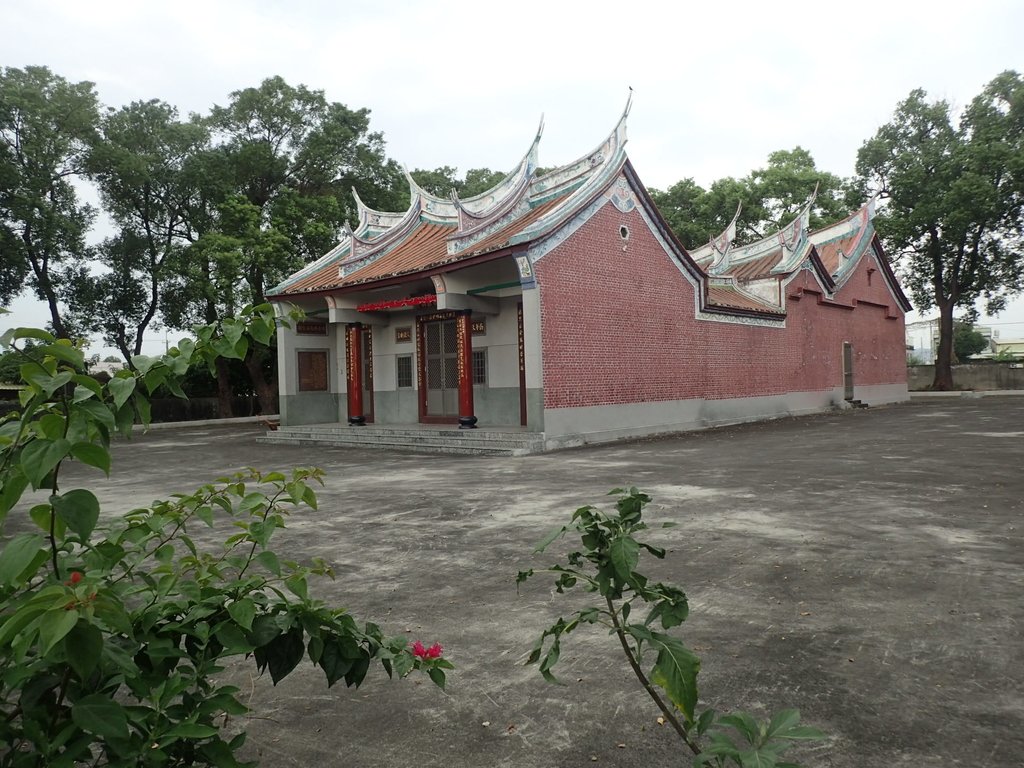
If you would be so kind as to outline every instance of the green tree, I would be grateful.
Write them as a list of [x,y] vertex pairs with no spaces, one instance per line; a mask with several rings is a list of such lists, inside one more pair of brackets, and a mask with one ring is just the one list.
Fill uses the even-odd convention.
[[458,177],[458,169],[450,166],[443,166],[435,169],[414,169],[410,174],[419,186],[427,192],[438,197],[448,198],[452,190],[458,190],[463,183]]
[[458,169],[450,166],[442,166],[431,170],[415,169],[410,173],[420,187],[430,194],[447,199],[453,190],[462,199],[473,197],[489,190],[505,178],[505,173],[484,168],[469,169],[463,178],[458,177]]
[[770,153],[766,167],[754,170],[744,178],[724,177],[713,182],[706,191],[691,178],[681,180],[664,192],[656,189],[649,190],[655,203],[684,246],[694,248],[704,245],[728,226],[740,204],[742,209],[737,225],[736,244],[749,243],[768,235],[789,223],[805,205],[809,196],[817,189],[809,226],[814,230],[839,219],[862,202],[856,195],[853,183],[818,168],[810,153],[799,146],[791,150],[781,150]]
[[999,312],[1008,298],[1024,288],[1024,260],[1021,255],[1024,184],[1024,83],[1018,73],[1006,71],[990,82],[955,122],[953,108],[946,100],[930,101],[923,89],[914,90],[896,109],[893,119],[864,144],[858,155],[857,172],[887,198],[877,226],[890,253],[903,261],[903,277],[920,309],[938,308],[940,331],[933,388],[941,390],[953,389],[954,313],[957,309],[973,312],[977,300],[984,299],[989,313]]
[[41,66],[22,69],[6,68],[0,72],[0,302],[6,303],[27,287],[49,307],[51,327],[61,337],[71,337],[75,326],[67,321],[60,305],[69,283],[84,272],[88,254],[84,236],[95,216],[91,207],[80,203],[73,181],[83,176],[88,149],[95,138],[99,117],[97,99],[92,82],[72,83]]
[[816,229],[846,216],[850,210],[862,204],[862,200],[851,200],[848,193],[849,183],[835,175],[817,168],[814,159],[808,151],[798,146],[791,150],[780,150],[770,153],[766,167],[752,172],[745,182],[750,190],[748,202],[749,208],[742,217],[745,226],[739,231],[748,233],[751,240],[763,237],[788,224],[804,206],[809,196],[817,189],[810,217],[810,228]]
[[728,224],[729,219],[719,225],[709,207],[709,193],[691,178],[684,178],[664,191],[651,188],[649,191],[654,202],[681,243],[688,248],[698,248],[720,233]]
[[487,192],[505,178],[506,174],[499,171],[495,171],[485,168],[476,168],[467,170],[459,193],[461,198],[469,198]]
[[117,347],[130,365],[132,355],[140,355],[145,333],[156,317],[160,304],[162,285],[169,259],[190,239],[189,211],[196,201],[189,164],[209,141],[208,130],[195,120],[180,122],[175,107],[155,100],[135,103],[105,115],[101,123],[101,137],[88,156],[88,170],[99,189],[103,207],[117,227],[117,233],[100,244],[99,255],[106,268],[103,272],[82,274],[74,284],[70,301],[75,319],[91,331],[101,333],[105,342]]
[[[260,86],[233,92],[227,106],[215,106],[206,120],[214,136],[214,148],[196,158],[196,167],[201,169],[200,193],[207,207],[192,216],[194,239],[176,262],[173,283],[165,293],[164,318],[172,327],[186,327],[195,321],[208,322],[236,313],[241,306],[262,300],[266,289],[335,246],[342,223],[354,220],[356,212],[351,190],[354,186],[366,204],[376,208],[401,208],[405,193],[398,166],[385,158],[383,136],[369,131],[369,111],[328,101],[323,92],[288,85],[281,77],[265,79]],[[245,361],[265,413],[274,409],[277,395],[276,376],[266,377],[266,361],[274,356],[271,348],[254,344]]]
[[953,344],[956,361],[962,362],[984,350],[988,347],[988,339],[969,322],[955,322]]

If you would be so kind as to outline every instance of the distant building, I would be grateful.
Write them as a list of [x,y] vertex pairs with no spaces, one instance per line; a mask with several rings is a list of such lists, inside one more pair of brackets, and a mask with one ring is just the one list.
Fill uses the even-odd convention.
[[537,176],[538,135],[515,170],[490,191],[466,200],[429,195],[409,176],[410,204],[405,212],[375,212],[358,201],[359,222],[332,251],[268,292],[268,298],[282,309],[290,303],[305,309],[308,318],[278,335],[282,425],[332,422],[516,427],[543,434],[548,447],[817,411],[854,399],[884,404],[907,399],[904,314],[911,307],[895,278],[873,228],[873,202],[823,231],[809,232],[810,202],[785,229],[752,245],[736,246],[733,225],[705,247],[687,253],[666,225],[625,153],[626,113],[605,141],[575,162]]
[[1011,359],[1019,360],[1024,359],[1024,339],[1004,339],[994,338],[989,336],[989,349],[976,355],[972,356],[971,360],[986,360],[995,358],[1004,359]]
[[89,364],[89,370],[92,374],[105,373],[110,376],[113,376],[116,372],[124,369],[126,364],[122,361],[116,362],[98,361]]

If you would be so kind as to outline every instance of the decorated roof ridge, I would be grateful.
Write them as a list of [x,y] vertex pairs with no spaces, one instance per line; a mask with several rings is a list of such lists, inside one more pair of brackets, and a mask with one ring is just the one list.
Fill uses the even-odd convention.
[[[612,131],[594,151],[566,167],[577,168],[577,176],[567,177],[557,187],[538,188],[538,180],[534,180],[529,190],[530,204],[534,206],[565,194],[565,199],[522,231],[509,239],[509,245],[525,242],[545,235],[575,213],[579,207],[607,186],[625,165],[627,158],[624,148],[627,140],[626,121],[631,107],[632,93],[630,88],[630,94],[623,112]],[[586,162],[586,168],[579,167]],[[558,172],[545,177],[556,176]]]
[[575,160],[534,179],[530,189],[531,201],[535,204],[560,195],[580,185],[587,180],[595,168],[600,166],[605,159],[604,152],[613,142],[621,146],[626,143],[626,119],[631,109],[632,91],[631,89],[624,111],[612,132],[594,149]]
[[[776,249],[783,248],[793,254],[800,251],[808,230],[810,212],[817,194],[817,185],[815,190],[792,220],[787,224],[774,232],[745,245],[733,246],[729,255],[729,264],[734,265],[760,257]],[[709,253],[708,246],[704,246],[699,251],[701,258],[706,259]],[[783,262],[790,262],[792,258],[783,260]]]
[[486,217],[472,218],[465,216],[460,208],[459,229],[448,237],[447,248],[449,254],[458,253],[485,239],[499,229],[507,226],[521,217],[531,209],[528,197],[529,183],[529,176],[523,176],[519,187],[513,190],[505,199],[489,210]]
[[712,262],[707,268],[708,274],[722,274],[729,268],[731,261],[731,255],[736,235],[736,225],[742,210],[741,200],[733,217],[723,232],[717,237],[712,237],[707,245],[702,248],[698,258],[702,259],[711,258]]
[[[516,168],[490,190],[465,201],[459,199],[456,193],[452,191],[452,200],[458,212],[458,230],[449,237],[447,248],[449,254],[454,254],[485,238],[499,226],[506,224],[529,210],[529,202],[526,198],[537,164],[538,145],[543,132],[544,122],[542,115],[538,130],[530,147]],[[475,206],[479,210],[473,210],[471,206]]]
[[717,236],[710,237],[709,242],[705,245],[690,251],[691,256],[696,262],[713,257],[716,265],[720,260],[720,256],[724,256],[731,248],[736,236],[736,225],[742,210],[742,200],[737,204],[737,210],[726,228]]
[[269,296],[283,292],[290,286],[313,274],[341,257],[342,253],[350,244],[349,240],[343,239],[324,255],[310,263],[265,292]]
[[452,200],[439,197],[428,192],[418,185],[407,167],[403,164],[402,169],[410,188],[411,203],[410,208],[419,199],[421,212],[439,223],[455,223],[458,219],[458,212]]
[[363,202],[354,185],[351,190],[357,209],[357,223],[355,231],[359,236],[367,236],[373,228],[378,228],[382,231],[386,230],[399,223],[406,214],[408,210],[400,212],[389,212],[372,209]]
[[819,253],[828,249],[839,240],[855,238],[846,248],[836,245],[836,262],[834,268],[827,262],[823,255],[818,255],[826,269],[830,271],[836,285],[841,286],[853,272],[853,267],[870,247],[875,235],[875,231],[872,223],[875,213],[878,196],[874,195],[865,204],[842,220],[811,234],[809,240]]
[[783,274],[791,272],[799,268],[805,259],[809,243],[808,238],[811,212],[819,190],[820,183],[816,183],[814,189],[798,215],[790,225],[779,232],[780,245],[789,252],[788,256],[784,255],[777,266],[771,271],[775,274]]
[[419,197],[414,196],[409,208],[399,222],[375,238],[367,239],[356,236],[346,223],[343,228],[343,234],[347,234],[352,244],[349,255],[340,261],[339,274],[343,277],[366,264],[376,256],[380,255],[401,241],[419,225],[422,202]]
[[863,224],[874,219],[879,196],[877,192],[861,206],[842,219],[819,229],[809,233],[809,240],[816,245],[820,245],[835,239],[846,237],[863,227]]
[[491,218],[494,208],[501,205],[517,193],[520,189],[528,184],[537,167],[540,140],[543,134],[545,123],[542,115],[534,138],[528,150],[515,168],[490,189],[473,196],[460,199],[454,189],[451,194],[452,200],[459,212],[460,220],[460,229],[463,217],[474,219]]

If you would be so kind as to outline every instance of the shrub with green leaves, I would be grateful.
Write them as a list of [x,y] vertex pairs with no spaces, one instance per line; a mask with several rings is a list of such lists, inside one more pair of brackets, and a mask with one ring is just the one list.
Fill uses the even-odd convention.
[[138,356],[104,386],[86,374],[82,350],[39,329],[11,329],[0,338],[0,346],[21,353],[21,410],[0,422],[0,524],[30,489],[39,501],[27,513],[40,531],[4,536],[0,553],[0,767],[98,765],[236,767],[245,733],[227,739],[224,730],[229,718],[249,711],[220,674],[231,657],[251,657],[276,685],[306,657],[323,671],[328,687],[340,681],[358,687],[374,661],[399,678],[421,669],[441,688],[450,665],[439,648],[408,647],[404,637],[387,637],[374,623],[360,623],[344,610],[328,607],[310,595],[310,577],[334,575],[319,559],[305,565],[282,558],[272,548],[272,537],[295,511],[317,505],[314,486],[322,481],[320,469],[263,473],[251,469],[122,515],[102,519],[98,497],[86,487],[62,488],[61,467],[70,459],[110,474],[110,444],[117,431],[128,438],[136,421],[148,423],[148,396],[163,385],[175,392],[190,364],[213,364],[217,356],[243,357],[249,343],[267,342],[276,324],[269,306],[248,308],[242,318],[198,329],[198,342],[184,341],[159,358]]
[[562,638],[584,624],[604,626],[615,636],[632,672],[688,749],[694,754],[694,766],[753,768],[800,768],[796,764],[782,761],[782,754],[797,742],[824,738],[819,730],[800,725],[800,713],[792,709],[783,710],[767,721],[758,721],[744,711],[722,716],[710,708],[697,712],[700,658],[670,631],[688,620],[689,608],[686,594],[675,586],[653,581],[636,570],[643,551],[663,560],[666,551],[637,537],[649,527],[643,520],[643,508],[652,498],[634,488],[612,490],[609,495],[618,496],[615,515],[589,505],[576,510],[569,525],[553,530],[534,550],[539,554],[569,532],[579,535],[582,548],[568,553],[564,564],[518,572],[517,586],[539,572],[554,574],[556,592],[561,593],[580,585],[597,598],[597,604],[575,611],[568,619],[560,618],[540,635],[528,658],[527,664],[539,664],[540,673],[550,682],[557,682],[552,671],[560,658]]

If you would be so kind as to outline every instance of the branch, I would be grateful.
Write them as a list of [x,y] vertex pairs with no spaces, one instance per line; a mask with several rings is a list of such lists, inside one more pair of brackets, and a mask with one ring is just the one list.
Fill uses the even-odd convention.
[[641,669],[630,647],[612,601],[610,597],[606,596],[606,601],[615,631],[631,668],[643,687],[654,701],[666,719],[695,755],[699,755],[702,751],[697,743],[691,739],[686,730],[676,717],[674,713],[666,704]]

